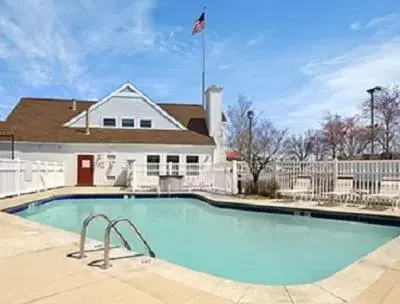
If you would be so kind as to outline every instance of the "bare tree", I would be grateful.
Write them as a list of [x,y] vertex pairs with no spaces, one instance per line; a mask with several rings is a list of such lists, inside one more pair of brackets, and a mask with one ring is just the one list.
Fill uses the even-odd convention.
[[313,142],[312,153],[311,157],[313,160],[320,161],[324,160],[327,156],[328,152],[324,141],[323,134],[322,130],[314,130],[310,132],[313,139]]
[[344,132],[342,139],[340,150],[340,157],[346,159],[353,159],[360,155],[364,153],[369,143],[369,131],[365,127],[361,126],[359,118],[356,116],[342,119],[343,132]]
[[[286,133],[286,130],[280,130],[276,127],[258,111],[254,110],[253,103],[243,96],[240,96],[236,105],[229,107],[227,112],[228,120],[228,141],[232,149],[241,155],[242,159],[247,163],[253,179],[254,190],[257,189],[260,174],[274,158],[281,152]],[[249,121],[247,114],[249,110],[253,110],[254,112],[259,114],[254,117],[252,121],[252,131],[251,148],[250,145],[250,130]]]
[[291,158],[297,161],[303,161],[308,160],[313,153],[318,139],[314,131],[308,130],[304,134],[296,135],[292,135],[285,141],[284,146],[287,155]]
[[243,159],[248,159],[249,136],[249,121],[247,117],[247,113],[252,107],[252,102],[248,100],[243,96],[239,96],[238,103],[234,107],[230,106],[227,111],[228,127],[228,144],[235,152],[239,153]]
[[321,124],[321,140],[325,148],[327,153],[332,159],[336,159],[339,154],[344,141],[345,128],[345,124],[341,116],[337,114],[333,114],[328,112],[328,113],[324,118]]
[[[400,117],[400,87],[387,87],[382,89],[382,91],[375,93],[374,104],[374,114],[377,124],[376,131],[374,135],[378,143],[381,147],[383,153],[390,155],[394,150],[398,140],[397,135],[399,131]],[[362,103],[362,110],[366,119],[369,119],[371,108],[371,100],[367,100]]]

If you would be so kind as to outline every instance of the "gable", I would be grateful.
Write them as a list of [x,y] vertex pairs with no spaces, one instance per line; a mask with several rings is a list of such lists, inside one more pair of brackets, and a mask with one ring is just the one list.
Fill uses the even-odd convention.
[[128,86],[125,87],[118,92],[119,93],[133,93],[137,94],[137,92],[135,90]]
[[[116,90],[89,108],[89,125],[92,127],[102,127],[103,118],[114,118],[118,121],[122,120],[122,118],[136,118],[139,124],[140,119],[150,119],[153,123],[152,129],[179,130],[187,130],[180,122],[170,115],[141,92],[130,83],[126,83]],[[81,127],[85,126],[85,113],[80,113],[65,124],[66,127]]]
[[[136,128],[140,125],[140,120],[152,120],[152,129],[165,130],[180,130],[182,129],[148,103],[141,97],[137,96],[127,96],[117,95],[109,98],[109,100],[89,112],[89,126],[93,128],[103,128],[103,119],[108,118],[116,118],[117,128],[121,126],[122,119],[127,118],[134,119]],[[70,127],[85,127],[86,122],[85,115],[84,115],[73,123],[68,126]]]

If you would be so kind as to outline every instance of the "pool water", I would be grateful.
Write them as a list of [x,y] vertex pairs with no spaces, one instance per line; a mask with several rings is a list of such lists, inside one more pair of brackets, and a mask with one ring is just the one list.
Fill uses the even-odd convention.
[[[94,212],[103,213],[111,218],[126,217],[134,222],[158,257],[173,263],[221,277],[249,283],[259,283],[275,285],[284,285],[310,283],[331,275],[377,248],[400,234],[400,227],[379,226],[355,222],[328,220],[297,216],[240,211],[217,208],[197,199],[183,198],[166,199],[162,198],[152,199],[147,198],[133,199],[104,199],[86,198],[56,200],[50,203],[21,211],[20,216],[43,224],[79,233],[82,223],[87,215]],[[88,236],[100,240],[104,238],[105,221],[96,218],[89,227]],[[144,247],[122,222],[118,227],[136,252],[146,252]],[[113,234],[111,243],[120,244],[117,237]]]

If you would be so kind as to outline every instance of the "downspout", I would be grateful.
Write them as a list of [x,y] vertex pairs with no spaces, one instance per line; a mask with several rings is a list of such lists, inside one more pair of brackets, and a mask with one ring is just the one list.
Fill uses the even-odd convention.
[[87,109],[85,113],[85,124],[86,130],[85,135],[90,135],[89,122],[89,110]]

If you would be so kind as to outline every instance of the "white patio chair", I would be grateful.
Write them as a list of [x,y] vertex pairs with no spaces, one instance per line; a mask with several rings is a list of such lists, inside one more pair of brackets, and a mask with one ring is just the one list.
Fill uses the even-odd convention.
[[138,185],[136,188],[135,192],[153,192],[160,193],[160,189],[159,185],[153,184],[155,185],[150,185],[150,184],[148,185]]
[[295,201],[299,195],[299,197],[300,201],[301,200],[305,197],[310,194],[310,199],[311,201],[313,195],[313,191],[311,183],[311,177],[309,176],[298,176],[295,181],[295,183],[293,187],[293,189],[281,189],[277,191],[279,193],[285,196],[291,196]]
[[391,203],[392,208],[398,207],[400,198],[400,179],[387,178],[383,178],[380,186],[379,193],[373,194],[368,194],[365,196],[367,200],[367,204],[368,206],[371,202],[384,203],[388,202]]
[[358,194],[354,191],[354,178],[351,176],[338,176],[335,182],[335,187],[333,191],[327,192],[323,192],[322,195],[326,196],[329,198],[338,198],[341,204],[342,202],[347,203],[349,199]]
[[185,176],[184,179],[182,187],[183,187],[183,191],[187,192],[198,191],[203,191],[207,192],[208,191],[212,192],[213,188],[212,178],[207,176]]

